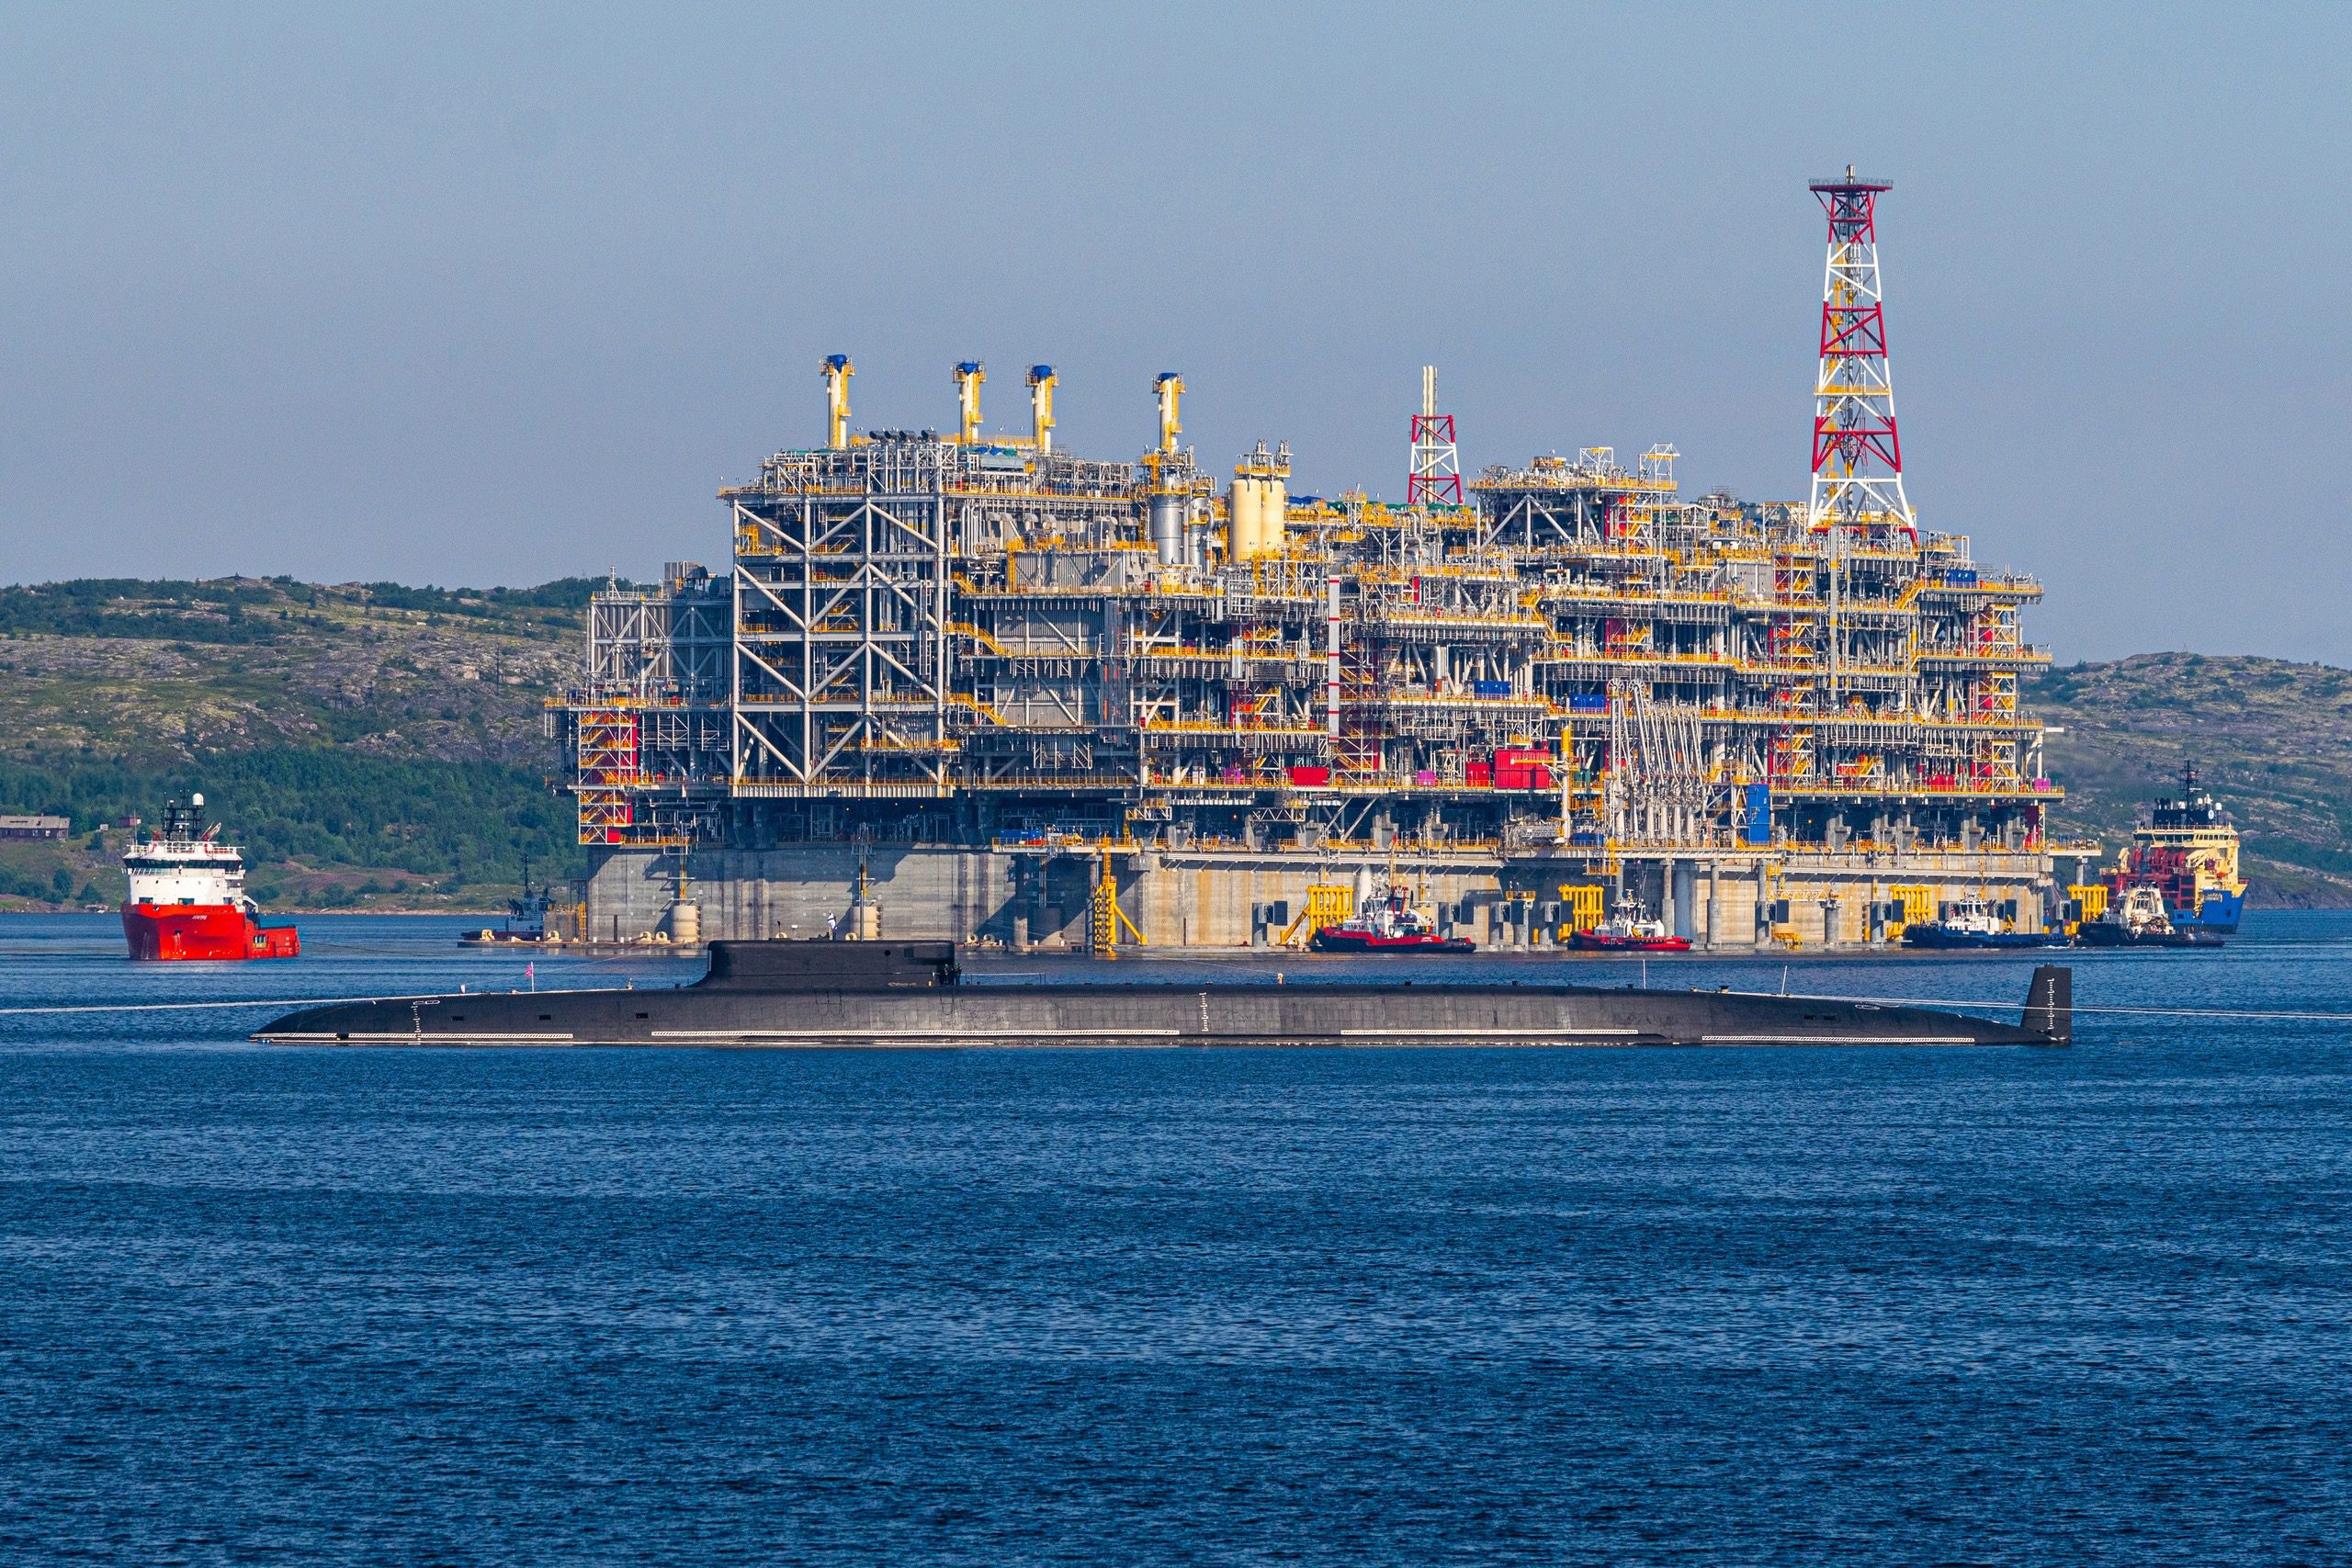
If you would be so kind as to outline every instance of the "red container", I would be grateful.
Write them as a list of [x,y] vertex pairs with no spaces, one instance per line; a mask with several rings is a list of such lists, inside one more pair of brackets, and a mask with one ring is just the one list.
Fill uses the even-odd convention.
[[1325,766],[1294,765],[1288,771],[1290,783],[1295,785],[1329,785],[1331,776],[1331,768]]
[[1467,765],[1467,784],[1473,787],[1491,787],[1493,781],[1491,765],[1484,762],[1472,762]]

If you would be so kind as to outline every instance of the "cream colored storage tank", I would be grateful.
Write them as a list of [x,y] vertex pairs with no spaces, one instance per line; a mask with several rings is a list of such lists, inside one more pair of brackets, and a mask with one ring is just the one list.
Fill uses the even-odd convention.
[[1260,551],[1260,520],[1261,513],[1260,480],[1238,476],[1232,481],[1228,502],[1228,558],[1238,561],[1253,558]]
[[1280,554],[1286,547],[1286,483],[1279,478],[1263,481],[1259,528],[1261,554]]

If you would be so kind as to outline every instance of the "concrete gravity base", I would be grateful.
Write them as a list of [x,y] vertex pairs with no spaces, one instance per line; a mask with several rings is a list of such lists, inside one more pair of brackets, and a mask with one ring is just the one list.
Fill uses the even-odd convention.
[[[2050,857],[2032,851],[1991,851],[1903,856],[1745,852],[1626,861],[1609,874],[1581,863],[1531,857],[1505,861],[1488,850],[1368,855],[1220,850],[1124,853],[1114,860],[1122,913],[1158,950],[1231,952],[1271,943],[1305,909],[1311,885],[1353,882],[1361,866],[1384,884],[1393,873],[1446,928],[1491,950],[1551,946],[1566,916],[1562,886],[1605,886],[1614,899],[1635,898],[1703,951],[1866,950],[1883,943],[1893,887],[1925,886],[1934,904],[1977,898],[2013,906],[2018,929],[2041,931],[2052,881]],[[1043,855],[966,848],[819,842],[757,850],[714,848],[692,854],[686,897],[699,907],[703,940],[824,936],[832,924],[849,935],[861,871],[883,935],[1045,951],[1085,950],[1102,863],[1091,853]],[[593,849],[582,937],[640,953],[639,934],[662,931],[677,892],[676,858],[655,850]]]

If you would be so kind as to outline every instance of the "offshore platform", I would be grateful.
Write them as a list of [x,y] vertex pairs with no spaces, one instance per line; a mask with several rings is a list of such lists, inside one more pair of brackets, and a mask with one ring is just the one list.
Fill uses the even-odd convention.
[[1494,946],[1544,945],[1634,900],[1703,948],[1873,943],[1962,898],[1986,899],[2028,931],[2058,912],[2039,723],[2018,705],[2019,671],[2049,657],[2022,640],[2018,615],[2040,584],[1974,563],[1965,536],[1920,530],[1905,493],[1876,254],[1875,207],[1889,186],[1849,171],[1811,184],[1828,218],[1809,499],[1780,504],[1679,494],[1668,446],[1623,464],[1606,447],[1462,476],[1453,423],[1425,368],[1404,502],[1290,494],[1290,448],[1259,445],[1222,475],[1180,444],[1182,378],[1157,378],[1157,442],[1134,461],[1083,458],[1055,445],[1053,367],[1029,369],[1030,433],[1013,439],[982,434],[980,363],[957,364],[953,430],[851,430],[846,355],[825,360],[826,443],[767,457],[753,482],[729,488],[731,568],[672,563],[659,586],[603,591],[590,606],[582,685],[555,702],[591,863],[576,933],[592,941],[854,934],[1111,951],[1125,945],[1239,947],[1302,941],[1374,879],[1408,885],[1445,930]]

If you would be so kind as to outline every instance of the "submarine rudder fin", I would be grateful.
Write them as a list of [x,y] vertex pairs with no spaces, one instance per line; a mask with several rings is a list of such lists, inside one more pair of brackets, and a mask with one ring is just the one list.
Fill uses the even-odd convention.
[[2053,1046],[2071,1046],[2073,1037],[2072,971],[2071,966],[2046,964],[2035,967],[2021,1021],[2022,1028],[2045,1036],[2047,1043]]

